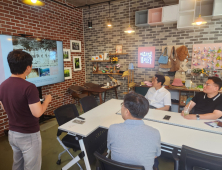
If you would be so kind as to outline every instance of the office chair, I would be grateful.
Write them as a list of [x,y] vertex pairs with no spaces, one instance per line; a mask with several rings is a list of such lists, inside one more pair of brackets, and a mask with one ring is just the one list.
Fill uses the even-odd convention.
[[177,155],[178,151],[178,149],[174,149],[173,152],[173,157],[175,161],[175,163],[174,170],[222,170],[222,155],[211,153],[199,150],[183,145],[182,147],[180,159]]
[[99,163],[99,167],[97,167],[97,170],[145,170],[145,168],[143,166],[133,165],[122,163],[115,161],[105,157],[106,156],[103,156],[97,152],[94,153],[94,154],[97,159]]
[[[78,116],[79,116],[79,114],[77,110],[75,105],[73,104],[69,104],[62,106],[58,108],[55,110],[54,111],[55,116],[59,125],[60,126],[69,121],[73,119]],[[68,152],[70,156],[74,159],[73,155],[70,153],[69,149],[72,148],[73,150],[74,151],[81,150],[79,144],[78,140],[75,139],[75,136],[67,135],[61,139],[58,137],[64,132],[58,129],[57,134],[57,139],[60,144],[65,150],[58,155],[58,159],[57,164],[60,165],[61,163],[61,155],[66,152]],[[77,161],[77,163],[81,170],[82,168]]]
[[83,98],[80,100],[80,102],[81,104],[84,112],[86,112],[98,106],[98,105],[95,98],[93,97],[95,96],[87,96]]

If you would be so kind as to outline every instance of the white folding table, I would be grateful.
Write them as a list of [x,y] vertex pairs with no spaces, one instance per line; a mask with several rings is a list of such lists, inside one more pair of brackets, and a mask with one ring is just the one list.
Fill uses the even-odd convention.
[[[199,126],[199,128],[187,128],[185,125],[181,126],[175,125],[160,121],[164,115],[170,115],[171,117],[170,121],[180,121],[184,124],[189,124],[188,120],[184,122],[184,118],[181,117],[179,113],[168,112],[164,111],[157,111],[150,109],[150,110],[144,120],[144,123],[155,128],[159,130],[161,136],[162,150],[168,152],[174,147],[180,148],[184,145],[195,148],[201,150],[218,154],[222,154],[222,146],[221,148],[222,135],[218,133],[213,133],[214,130],[211,132],[210,128],[202,121],[196,120],[191,120],[193,127]],[[91,134],[93,132],[99,127],[103,128],[108,129],[110,125],[124,122],[121,115],[117,114],[120,110],[121,106],[119,105],[124,101],[115,99],[112,99],[81,115],[81,117],[85,118],[85,124],[79,124],[73,123],[74,119],[70,121],[59,127],[59,129],[68,132],[68,134],[73,136],[78,135],[84,138]],[[80,139],[79,142],[81,150],[85,154],[84,158],[85,165],[87,170],[91,170],[84,143],[83,139]],[[69,169],[71,166],[75,164],[78,159],[77,158],[72,160],[66,165],[61,169],[65,170]],[[205,125],[207,127],[208,131],[198,130],[201,129],[205,129]],[[214,132],[220,132],[220,129],[219,129]],[[176,123],[179,124],[179,122]]]

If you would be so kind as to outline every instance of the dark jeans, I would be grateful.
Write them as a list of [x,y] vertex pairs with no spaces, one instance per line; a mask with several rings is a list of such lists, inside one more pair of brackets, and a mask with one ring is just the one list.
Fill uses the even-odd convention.
[[158,168],[159,162],[157,158],[155,158],[153,168],[159,170]]

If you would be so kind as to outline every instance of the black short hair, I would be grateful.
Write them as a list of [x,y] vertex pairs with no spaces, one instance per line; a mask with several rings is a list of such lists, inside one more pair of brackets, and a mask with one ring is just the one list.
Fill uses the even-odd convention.
[[149,103],[147,99],[143,96],[134,92],[129,92],[131,93],[126,94],[124,98],[124,107],[127,108],[133,117],[141,119],[145,117],[145,116],[148,112],[149,108]]
[[162,75],[155,74],[155,76],[157,79],[158,84],[160,81],[161,83],[161,87],[163,85],[165,81],[165,77]]
[[7,58],[11,73],[16,75],[21,74],[23,74],[27,68],[27,66],[31,66],[32,64],[33,59],[31,55],[28,53],[21,50],[15,50],[11,51],[8,55]]
[[217,86],[218,84],[219,90],[220,90],[222,86],[222,80],[220,78],[216,77],[208,77],[208,80],[212,80]]

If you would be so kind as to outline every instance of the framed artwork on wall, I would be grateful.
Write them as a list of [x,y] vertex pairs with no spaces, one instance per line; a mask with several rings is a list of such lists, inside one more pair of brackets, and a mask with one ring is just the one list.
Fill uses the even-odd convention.
[[63,49],[63,60],[66,61],[71,61],[70,50],[71,49]]
[[81,41],[71,40],[70,39],[70,44],[71,52],[81,52]]
[[78,71],[82,69],[81,66],[81,56],[73,56],[73,69],[74,71]]
[[65,67],[64,70],[64,74],[65,80],[70,79],[72,79],[72,68],[70,67]]
[[122,50],[122,45],[116,45],[116,53],[123,53]]
[[155,47],[139,47],[138,50],[138,67],[149,68],[154,68],[155,66]]
[[104,60],[110,60],[109,55],[108,54],[110,53],[104,52],[104,53],[103,57],[104,55]]

